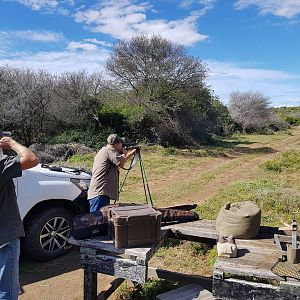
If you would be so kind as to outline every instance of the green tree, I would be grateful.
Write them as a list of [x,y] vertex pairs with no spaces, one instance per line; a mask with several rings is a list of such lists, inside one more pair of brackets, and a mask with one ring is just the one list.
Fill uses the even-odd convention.
[[160,105],[169,110],[177,110],[182,104],[182,99],[178,99],[175,92],[187,90],[202,83],[206,76],[206,68],[200,60],[187,55],[184,47],[173,43],[168,40],[157,35],[150,36],[140,35],[133,38],[127,41],[119,41],[114,47],[111,55],[107,62],[106,66],[111,75],[126,89],[131,89],[134,94],[132,98],[136,98],[139,104],[147,107]]
[[112,53],[106,64],[107,69],[129,99],[129,103],[138,105],[145,109],[139,121],[137,128],[140,133],[150,139],[163,144],[180,146],[189,145],[207,137],[216,131],[221,132],[219,118],[223,111],[219,108],[221,104],[204,82],[207,75],[207,69],[200,59],[187,55],[185,48],[157,35],[149,37],[142,35],[126,41],[120,41],[115,45]]

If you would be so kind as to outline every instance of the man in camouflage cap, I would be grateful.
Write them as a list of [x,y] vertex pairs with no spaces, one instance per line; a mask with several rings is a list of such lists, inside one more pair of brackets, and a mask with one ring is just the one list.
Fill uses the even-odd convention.
[[109,204],[111,199],[118,200],[119,196],[119,167],[123,167],[128,159],[130,159],[135,153],[136,149],[129,150],[125,150],[123,146],[123,139],[116,134],[110,134],[107,139],[107,145],[101,148],[95,157],[93,166],[91,183],[88,192],[88,198],[90,206],[90,212],[94,212],[99,210],[102,207]]

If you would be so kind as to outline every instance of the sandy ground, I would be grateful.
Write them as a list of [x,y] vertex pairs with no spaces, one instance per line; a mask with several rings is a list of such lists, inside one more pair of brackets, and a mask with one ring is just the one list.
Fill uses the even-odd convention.
[[[69,253],[65,256],[52,261],[44,263],[39,263],[34,261],[27,257],[21,257],[20,264],[20,277],[21,293],[19,297],[20,300],[76,300],[83,299],[83,271],[80,267],[80,256],[78,248],[76,247]],[[105,276],[98,273],[98,292],[106,288],[115,278],[111,276]]]

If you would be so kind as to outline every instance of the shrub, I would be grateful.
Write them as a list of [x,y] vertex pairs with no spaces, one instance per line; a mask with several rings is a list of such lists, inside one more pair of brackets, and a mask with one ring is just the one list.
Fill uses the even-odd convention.
[[291,125],[296,125],[296,126],[300,125],[300,119],[299,117],[287,116],[285,119],[286,122]]
[[176,153],[176,148],[172,147],[168,147],[164,149],[164,155],[166,156],[175,155]]
[[51,144],[67,144],[78,143],[94,149],[98,149],[102,147],[102,146],[106,144],[106,140],[108,135],[115,132],[110,128],[105,128],[104,130],[100,131],[93,131],[77,129],[69,130],[60,133],[51,138],[48,142]]

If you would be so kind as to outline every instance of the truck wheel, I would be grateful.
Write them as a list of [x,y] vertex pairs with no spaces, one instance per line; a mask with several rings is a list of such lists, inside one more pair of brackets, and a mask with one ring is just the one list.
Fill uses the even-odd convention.
[[64,207],[57,207],[46,209],[35,215],[33,217],[25,226],[25,231],[24,246],[26,253],[36,260],[47,261],[61,256],[67,252],[67,248],[66,245],[71,231],[72,213]]

